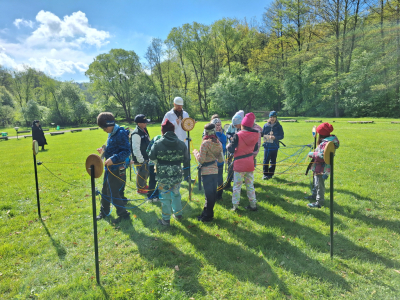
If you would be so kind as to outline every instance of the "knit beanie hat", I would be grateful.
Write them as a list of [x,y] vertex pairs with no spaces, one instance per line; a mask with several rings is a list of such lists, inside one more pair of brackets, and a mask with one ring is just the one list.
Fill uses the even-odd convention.
[[216,124],[211,123],[204,125],[205,135],[207,136],[214,135],[216,134],[215,125]]
[[243,126],[250,127],[250,128],[253,127],[255,119],[255,117],[254,113],[251,112],[251,113],[246,114],[246,115],[243,119],[241,123]]
[[166,132],[170,131],[174,132],[175,128],[175,126],[167,119],[162,123],[161,128],[162,134],[165,134]]
[[330,136],[330,134],[334,129],[332,125],[326,122],[319,125],[316,130],[318,134],[325,136]]
[[244,116],[244,112],[245,111],[241,110],[239,111],[234,115],[232,119],[232,123],[233,125],[237,125],[241,124],[241,122]]
[[277,117],[277,112],[275,111],[271,111],[269,115],[269,117]]
[[215,118],[211,120],[210,123],[214,124],[221,123],[221,120],[219,118]]

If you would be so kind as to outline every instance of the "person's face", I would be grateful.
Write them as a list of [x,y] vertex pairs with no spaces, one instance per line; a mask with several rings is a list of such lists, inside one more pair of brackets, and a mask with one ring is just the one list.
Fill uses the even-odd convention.
[[142,129],[146,128],[147,124],[148,123],[137,123],[138,127],[140,127]]
[[180,112],[181,110],[182,112],[183,106],[184,105],[179,105],[174,103],[174,108],[175,110]]
[[215,124],[216,128],[216,131],[221,132],[222,130],[221,123],[217,123]]
[[238,124],[233,126],[236,127],[234,128],[241,129],[241,124]]
[[113,130],[114,126],[110,126],[112,127],[108,127],[102,128],[104,132],[105,131],[107,133],[111,133]]
[[273,124],[276,122],[277,118],[278,117],[273,116],[271,117],[270,118],[270,123]]
[[35,124],[38,128],[40,124],[40,122],[38,122]]

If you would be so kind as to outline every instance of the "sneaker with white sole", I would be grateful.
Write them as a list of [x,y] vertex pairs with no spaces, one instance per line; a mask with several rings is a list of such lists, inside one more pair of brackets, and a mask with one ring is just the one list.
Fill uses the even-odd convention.
[[321,208],[323,204],[323,202],[319,201],[315,201],[317,202],[307,204],[308,207],[311,208]]
[[158,223],[162,225],[163,226],[170,226],[170,220],[158,219]]

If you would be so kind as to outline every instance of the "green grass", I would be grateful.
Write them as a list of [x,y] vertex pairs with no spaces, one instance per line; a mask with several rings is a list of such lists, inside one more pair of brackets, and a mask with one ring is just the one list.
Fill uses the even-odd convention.
[[[203,207],[204,195],[195,188],[192,201],[186,205],[182,222],[173,221],[170,228],[161,228],[156,220],[161,214],[160,203],[146,203],[138,208],[131,209],[132,223],[124,222],[115,227],[107,220],[98,221],[99,250],[101,286],[96,285],[94,261],[94,250],[90,179],[85,169],[85,159],[106,141],[106,134],[100,130],[46,137],[48,142],[47,150],[38,154],[37,159],[45,164],[38,167],[42,221],[38,219],[37,211],[31,139],[14,139],[0,142],[3,161],[2,166],[0,206],[0,299],[7,299],[196,299],[394,299],[400,296],[400,234],[399,193],[400,163],[398,146],[400,142],[400,124],[391,124],[389,119],[376,119],[376,124],[348,124],[346,119],[330,119],[322,121],[337,121],[333,124],[341,145],[335,157],[335,219],[334,258],[330,259],[329,234],[329,202],[320,210],[308,209],[304,197],[310,190],[310,177],[304,177],[305,165],[300,165],[268,181],[261,181],[260,168],[256,172],[256,191],[259,208],[258,212],[249,212],[242,208],[248,204],[245,190],[242,191],[241,205],[238,213],[231,212],[231,191],[224,192],[223,201],[217,203],[215,209],[215,221],[210,224],[202,224],[195,219]],[[312,123],[302,122],[310,118],[297,118],[300,123],[282,123],[285,133],[284,143],[288,146],[309,144],[313,142],[311,133]],[[195,147],[200,147],[203,122],[199,122],[191,133]],[[281,149],[277,160],[283,159],[300,148]],[[128,181],[128,196],[136,198],[135,183]],[[160,125],[149,126],[151,136],[160,134]],[[187,186],[185,182],[181,188],[184,204],[188,201]],[[278,173],[288,169],[286,161],[276,168]],[[102,179],[97,179],[95,184],[101,189]],[[327,182],[327,199],[329,199],[329,183]],[[262,151],[257,160],[262,163]],[[140,201],[127,204],[134,207]],[[55,177],[75,185],[71,186]],[[114,208],[111,217],[116,217]],[[300,158],[307,154],[305,149]],[[55,174],[50,174],[44,166]]]

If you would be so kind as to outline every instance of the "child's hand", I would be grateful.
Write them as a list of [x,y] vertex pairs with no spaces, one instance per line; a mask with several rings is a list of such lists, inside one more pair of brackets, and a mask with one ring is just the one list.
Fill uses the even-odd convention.
[[103,148],[97,148],[98,153],[101,154],[103,153]]
[[113,163],[111,159],[111,158],[107,159],[105,162],[105,166],[109,166],[113,165]]

